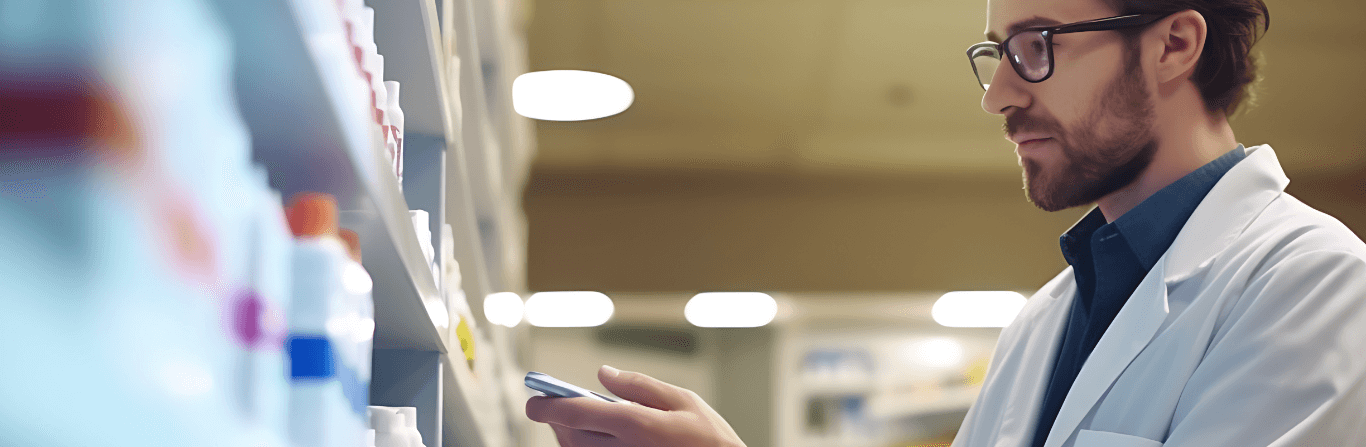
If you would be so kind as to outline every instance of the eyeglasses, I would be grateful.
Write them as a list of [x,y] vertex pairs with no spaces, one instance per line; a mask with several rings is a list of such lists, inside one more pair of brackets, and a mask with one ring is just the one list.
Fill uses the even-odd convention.
[[1027,28],[1010,36],[1001,43],[985,42],[973,45],[966,51],[978,81],[984,90],[988,88],[1004,54],[1020,77],[1032,83],[1042,82],[1051,76],[1054,66],[1053,46],[1052,39],[1054,35],[1079,32],[1113,30],[1147,25],[1170,14],[1136,14],[1099,19],[1047,27],[1035,27]]

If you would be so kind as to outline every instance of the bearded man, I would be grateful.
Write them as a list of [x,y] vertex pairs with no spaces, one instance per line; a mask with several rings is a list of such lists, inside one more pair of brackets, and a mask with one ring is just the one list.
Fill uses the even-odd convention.
[[[1283,192],[1288,182],[1271,147],[1239,145],[1227,118],[1243,104],[1257,69],[1249,50],[1270,22],[1263,0],[989,0],[986,41],[967,50],[987,112],[1004,116],[1006,137],[1016,143],[1028,199],[1046,212],[1093,204],[1094,208],[1059,239],[1068,267],[1034,295],[1000,337],[982,389],[955,439],[954,447],[1366,446],[1366,245],[1344,225]],[[551,424],[563,446],[743,446],[726,422],[693,393],[642,375],[604,368],[598,376],[607,389],[640,405],[624,405],[581,399],[532,398],[526,406],[529,418]]]

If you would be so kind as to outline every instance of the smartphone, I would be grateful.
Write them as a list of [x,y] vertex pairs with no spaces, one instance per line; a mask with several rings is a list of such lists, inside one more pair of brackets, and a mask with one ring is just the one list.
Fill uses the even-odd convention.
[[618,400],[568,383],[543,373],[533,371],[526,374],[524,381],[525,385],[530,388],[552,397],[586,397],[593,398],[609,402],[618,402]]

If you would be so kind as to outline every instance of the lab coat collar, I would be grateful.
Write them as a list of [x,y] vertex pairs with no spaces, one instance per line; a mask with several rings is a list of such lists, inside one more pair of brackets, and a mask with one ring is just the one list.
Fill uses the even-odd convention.
[[[1168,250],[1144,278],[1103,336],[1079,373],[1061,408],[1044,447],[1060,447],[1067,441],[1090,411],[1133,359],[1143,350],[1156,334],[1168,316],[1168,285],[1190,277],[1206,266],[1233,242],[1260,212],[1283,191],[1288,182],[1274,153],[1268,145],[1246,148],[1248,156],[1229,171],[1210,192],[1194,212]],[[1076,287],[1058,287],[1052,292],[1056,295]]]
[[1171,284],[1189,278],[1231,245],[1261,211],[1284,191],[1289,181],[1279,163],[1277,156],[1269,145],[1244,148],[1248,156],[1236,165],[1220,180],[1196,209],[1164,256],[1169,262],[1164,282]]
[[[1206,196],[1187,221],[1163,257],[1170,260],[1164,279],[1166,283],[1176,283],[1191,276],[1216,255],[1231,245],[1256,215],[1287,187],[1289,181],[1279,163],[1277,156],[1269,145],[1244,147],[1247,157],[1232,167]],[[1059,298],[1067,288],[1055,287],[1048,291],[1051,297]],[[1061,276],[1073,277],[1070,266]]]
[[1059,276],[1056,281],[1056,286],[1049,288],[1048,293],[1049,297],[1055,299],[1065,296],[1070,296],[1076,292],[1075,283],[1075,272],[1073,267],[1069,266]]

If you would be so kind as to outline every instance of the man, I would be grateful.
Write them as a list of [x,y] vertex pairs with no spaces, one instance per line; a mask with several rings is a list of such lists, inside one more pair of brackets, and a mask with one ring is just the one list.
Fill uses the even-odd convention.
[[[1016,143],[1029,200],[1048,212],[1095,203],[1096,207],[1060,239],[1070,266],[1036,293],[1010,326],[1003,330],[982,390],[958,434],[954,446],[1117,447],[1366,445],[1366,245],[1342,224],[1283,193],[1287,180],[1270,146],[1244,147],[1237,143],[1226,117],[1240,106],[1256,71],[1249,50],[1270,19],[1262,0],[989,0],[987,42],[970,47],[968,54],[984,91],[983,109],[1005,117],[1007,137]],[[562,445],[743,445],[721,418],[693,394],[642,375],[603,369],[599,378],[610,391],[644,405],[616,405],[580,399],[533,399],[526,404],[529,418],[552,424]]]

